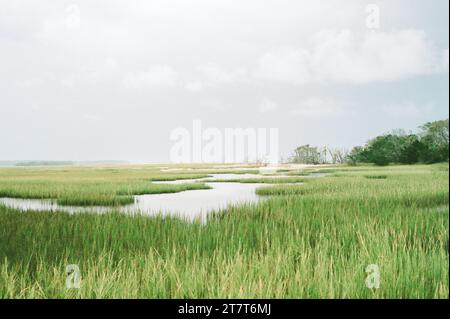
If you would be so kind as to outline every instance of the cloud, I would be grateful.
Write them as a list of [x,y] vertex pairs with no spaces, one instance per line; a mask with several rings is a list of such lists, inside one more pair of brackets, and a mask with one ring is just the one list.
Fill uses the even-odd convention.
[[14,84],[17,88],[22,89],[26,89],[35,87],[39,87],[45,84],[48,79],[46,77],[42,76],[37,76],[35,77],[30,77],[27,79],[22,79],[16,80]]
[[188,80],[185,85],[185,87],[187,90],[196,92],[208,88],[218,87],[219,85],[240,83],[245,82],[248,78],[248,73],[247,69],[243,67],[235,68],[226,68],[216,63],[206,63],[196,67],[196,71],[193,80]]
[[[174,125],[186,125],[196,116],[216,127],[281,125],[283,130],[296,133],[287,135],[279,149],[285,153],[298,143],[299,136],[316,131],[323,134],[309,134],[310,142],[333,143],[352,146],[379,132],[398,126],[414,127],[420,122],[447,117],[448,92],[442,88],[449,81],[447,76],[421,76],[428,74],[448,71],[448,7],[447,1],[380,1],[380,29],[371,32],[366,26],[366,2],[359,0],[334,1],[250,0],[239,3],[225,0],[123,1],[88,1],[15,0],[2,2],[0,13],[0,84],[3,89],[0,110],[0,118],[9,119],[0,125],[0,135],[16,137],[5,140],[0,158],[98,158],[124,157],[135,159],[168,160],[167,141],[165,137]],[[433,101],[434,109],[422,119],[409,116],[424,107],[423,101]],[[72,25],[72,14],[76,14],[71,3],[78,4],[80,11],[80,25]],[[122,129],[115,139],[105,139],[105,130],[113,131],[119,125]],[[405,118],[391,117],[379,108],[383,105],[390,105],[391,100],[397,101],[387,110]],[[346,115],[355,122],[354,130],[340,128],[348,123]],[[44,145],[47,140],[62,146],[57,148]],[[41,106],[41,111],[31,109],[33,102]],[[89,141],[103,141],[101,149]],[[40,130],[36,130],[36,118],[39,117]],[[409,106],[401,101],[411,101],[415,106]],[[424,29],[420,30],[400,30],[406,28]],[[400,81],[411,78],[415,81]]]
[[405,118],[405,117],[410,118],[422,118],[432,113],[434,109],[433,103],[428,103],[424,105],[420,105],[420,106],[413,102],[409,101],[409,102],[390,103],[381,106],[380,109],[382,112],[390,117]]
[[442,64],[443,68],[447,73],[449,70],[449,50],[447,47],[442,53]]
[[312,80],[313,76],[310,63],[311,55],[307,50],[301,48],[283,47],[274,50],[263,55],[258,62],[258,67],[255,73],[256,78],[260,78],[266,80],[285,82],[300,83],[310,82]]
[[207,63],[209,64],[202,65],[198,67],[198,70],[201,74],[207,81],[214,83],[227,83],[232,82],[236,80],[244,73],[240,70],[234,70],[230,71],[225,69],[219,65],[214,63]]
[[35,112],[40,112],[42,109],[40,105],[36,103],[32,103],[31,105],[31,109]]
[[124,84],[126,88],[139,90],[146,89],[150,89],[158,87],[168,87],[176,85],[178,82],[178,74],[172,67],[165,65],[159,66],[154,66],[143,72],[131,73],[126,76],[124,80]]
[[189,81],[185,84],[185,88],[189,91],[193,92],[197,92],[203,90],[205,87],[205,83],[201,82],[203,81],[196,80],[194,81]]
[[[315,83],[364,83],[380,81],[392,81],[441,72],[448,70],[448,51],[443,53],[435,47],[427,37],[425,32],[418,30],[405,30],[389,32],[366,32],[362,36],[348,29],[341,31],[322,31],[315,34],[309,48],[297,47],[282,47],[274,49],[266,53],[259,58],[257,68],[254,74],[256,78],[271,81],[285,82],[294,84]],[[441,56],[444,55],[443,62]]]
[[259,111],[262,113],[267,113],[272,112],[278,109],[278,104],[273,101],[269,99],[265,98],[261,103],[259,107]]
[[207,108],[208,109],[216,111],[224,111],[227,109],[229,109],[229,105],[225,104],[224,102],[219,99],[213,98],[209,98],[211,99],[206,99],[206,100],[201,102],[201,105]]
[[86,113],[82,115],[83,119],[89,122],[98,122],[100,119],[100,117],[94,114],[90,113]]
[[341,115],[348,111],[347,104],[341,101],[338,101],[333,98],[327,98],[313,97],[307,99],[300,103],[297,107],[292,110],[292,114],[297,116],[308,117],[333,117]]

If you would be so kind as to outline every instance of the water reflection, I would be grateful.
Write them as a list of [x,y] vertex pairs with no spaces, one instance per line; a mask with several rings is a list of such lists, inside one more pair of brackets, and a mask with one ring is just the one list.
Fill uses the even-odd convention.
[[[180,180],[165,182],[154,182],[158,183],[177,184],[199,182],[204,182],[212,187],[212,189],[204,190],[193,190],[176,193],[155,194],[135,196],[135,202],[136,203],[113,209],[130,214],[139,213],[149,215],[161,214],[166,215],[173,215],[190,220],[197,218],[204,219],[208,213],[222,209],[230,205],[234,205],[246,203],[256,203],[261,199],[254,191],[263,184],[247,183],[236,183],[226,182],[214,183],[207,180],[224,179],[257,178],[262,176],[254,174],[215,174],[206,178],[191,180]],[[92,207],[62,206],[51,200],[18,199],[12,198],[0,198],[0,204],[4,205],[11,208],[26,211],[58,211],[70,213],[90,212],[93,213],[104,213],[113,210],[111,207]]]

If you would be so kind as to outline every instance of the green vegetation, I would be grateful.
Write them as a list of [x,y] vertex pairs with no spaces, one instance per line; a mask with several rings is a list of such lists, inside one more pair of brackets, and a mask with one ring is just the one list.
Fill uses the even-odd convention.
[[332,149],[325,147],[321,148],[309,145],[303,145],[295,149],[290,161],[293,163],[310,164],[325,164],[329,163],[338,164],[354,164],[370,163],[382,166],[390,164],[402,164],[431,163],[448,162],[449,158],[449,119],[427,123],[421,126],[418,134],[409,133],[399,130],[373,138],[366,145],[354,147],[350,152],[339,149]]
[[[101,215],[40,212],[19,212],[0,206],[0,298],[227,298],[449,298],[449,197],[448,165],[433,165],[373,167],[369,166],[342,167],[325,169],[331,176],[305,179],[305,185],[277,185],[260,189],[259,193],[270,196],[259,204],[232,207],[210,216],[206,224],[199,221],[191,223],[168,217],[129,216],[113,212]],[[109,168],[102,171],[55,170],[0,171],[1,189],[6,192],[13,181],[23,183],[24,190],[31,183],[34,192],[51,193],[56,189],[51,185],[62,183],[60,195],[74,183],[79,185],[95,183],[116,185],[111,189],[135,192],[132,181],[145,181],[155,177],[157,171],[154,167],[140,168]],[[370,264],[380,265],[381,289],[370,290],[365,285],[365,268]],[[79,264],[82,278],[80,289],[67,289],[65,269],[68,264]],[[367,176],[386,176],[386,178],[367,178]]]
[[366,175],[363,177],[370,179],[385,179],[389,177],[386,175]]
[[291,159],[291,163],[312,164],[323,164],[327,163],[327,152],[326,148],[320,148],[307,144],[297,147],[294,151],[294,153]]
[[305,180],[305,178],[291,177],[261,177],[259,178],[253,178],[231,179],[219,179],[209,180],[209,182],[227,182],[242,183],[273,184],[278,184],[299,183],[303,183]]
[[158,166],[150,165],[148,166],[96,167],[69,167],[59,168],[55,167],[41,168],[6,168],[0,169],[0,197],[39,199],[52,199],[61,205],[86,206],[114,206],[130,204],[134,202],[134,195],[169,193],[200,189],[209,189],[207,185],[200,183],[173,185],[151,183],[158,180],[169,181],[179,179],[191,179],[207,177],[207,174],[175,172],[177,173],[162,173]]
[[311,164],[315,165],[320,164],[345,164],[347,160],[348,152],[344,149],[323,147],[321,148],[307,144],[298,147],[294,150],[294,154],[290,157],[290,163]]
[[211,170],[200,170],[199,172],[193,173],[191,170],[189,174],[183,173],[185,174],[181,174],[159,175],[149,179],[154,182],[156,181],[160,182],[182,180],[198,179],[208,177],[210,177],[210,174],[234,174],[238,175],[243,174],[241,175],[248,174],[257,174],[258,172],[254,170]]
[[448,161],[449,157],[449,119],[446,120],[433,122],[422,125],[420,134],[408,134],[401,131],[391,133],[376,137],[368,142],[365,146],[354,148],[348,157],[349,162],[354,163],[373,163],[379,165],[387,165],[391,163],[397,163],[410,164],[422,162],[425,163],[434,163]]

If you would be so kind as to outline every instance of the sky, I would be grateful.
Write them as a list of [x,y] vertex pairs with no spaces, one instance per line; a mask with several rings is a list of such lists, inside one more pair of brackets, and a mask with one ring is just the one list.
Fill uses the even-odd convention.
[[121,160],[153,162],[170,161],[171,132],[180,126],[191,130],[194,120],[201,120],[203,127],[224,128],[279,128],[279,151],[284,158],[301,144],[346,148],[363,144],[372,137],[399,128],[412,131],[425,122],[448,118],[449,94],[449,2],[445,0],[393,0],[383,1],[347,0],[343,1],[329,0],[303,1],[295,0],[133,0],[74,0],[66,1],[0,0],[0,160]]

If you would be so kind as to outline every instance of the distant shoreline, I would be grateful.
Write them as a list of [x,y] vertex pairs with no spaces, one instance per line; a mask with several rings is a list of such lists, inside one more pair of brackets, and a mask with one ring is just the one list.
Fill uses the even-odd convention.
[[0,161],[0,167],[20,167],[43,166],[67,166],[86,165],[115,164],[129,164],[128,161],[111,160],[99,161],[35,161],[31,160],[29,161]]

